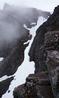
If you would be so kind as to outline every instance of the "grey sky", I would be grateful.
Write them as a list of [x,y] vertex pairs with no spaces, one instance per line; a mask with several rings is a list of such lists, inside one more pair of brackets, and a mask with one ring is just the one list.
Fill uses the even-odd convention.
[[58,5],[59,4],[59,0],[0,0],[0,8],[2,8],[4,4],[5,3],[6,3],[17,6],[17,5],[20,6],[18,5],[23,6],[29,6],[38,8],[44,10],[53,11],[54,7]]

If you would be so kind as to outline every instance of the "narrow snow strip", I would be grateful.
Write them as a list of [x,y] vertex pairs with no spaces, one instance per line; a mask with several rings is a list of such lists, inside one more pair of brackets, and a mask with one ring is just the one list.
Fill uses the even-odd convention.
[[32,25],[36,25],[36,23],[34,22],[32,23],[30,24]]
[[6,75],[0,78],[0,82],[1,82],[8,79],[8,78],[15,77],[13,75],[9,76]]
[[31,41],[29,40],[26,42],[24,42],[24,45],[29,43]]

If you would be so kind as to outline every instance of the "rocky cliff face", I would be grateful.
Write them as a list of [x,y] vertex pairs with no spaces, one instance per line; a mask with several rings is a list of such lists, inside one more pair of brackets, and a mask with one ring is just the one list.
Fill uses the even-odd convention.
[[41,97],[46,98],[54,98],[53,95],[51,86],[50,81],[48,75],[48,73],[46,72],[40,72],[42,73],[34,74],[29,75],[27,79],[26,78],[26,83],[25,84],[20,86],[17,88],[15,88],[14,93],[14,98],[43,98]]
[[[23,45],[23,43],[29,40],[30,38],[31,40],[31,35],[29,34],[29,30],[27,30],[24,26],[24,24],[31,28],[31,27],[35,25],[31,25],[31,23],[35,23],[36,25],[38,18],[38,17],[44,15],[42,16],[47,17],[51,14],[48,12],[44,12],[40,10],[38,10],[34,8],[21,8],[21,7],[19,8],[13,7],[7,4],[5,4],[4,8],[1,12],[0,10],[0,57],[3,57],[4,59],[5,60],[0,63],[0,77],[6,74],[9,75],[14,74],[14,73],[17,69],[18,68],[17,65],[20,65],[22,62],[24,58],[24,51],[26,47],[26,45]],[[7,68],[8,65],[9,67],[5,73],[5,69]],[[10,70],[11,66],[13,66],[12,68],[12,71],[11,68]],[[20,56],[20,57],[17,56],[21,55]],[[21,56],[21,61],[20,59]],[[20,53],[19,51],[20,49]],[[16,65],[14,66],[12,65]],[[4,69],[3,67],[4,65]],[[25,12],[22,12],[23,11]]]
[[45,35],[45,42],[44,40],[45,45],[46,46],[44,46],[47,53],[46,63],[49,74],[51,84],[54,96],[56,97],[54,98],[58,98],[59,96],[59,31],[50,31],[49,33],[48,31]]
[[29,53],[31,62],[33,60],[35,62],[35,66],[36,68],[35,72],[37,72],[41,71],[46,70],[45,61],[45,52],[43,51],[45,51],[42,47],[44,44],[45,33],[49,31],[58,31],[59,29],[59,11],[58,13],[59,9],[59,5],[57,8],[55,8],[54,12],[48,19],[44,24],[43,22],[43,25],[39,27],[36,33],[37,33],[32,45],[32,46]]
[[[24,42],[26,42],[31,39],[31,35],[28,32],[30,31],[28,30],[24,27],[24,24],[28,26],[26,27],[32,28],[30,27],[34,26],[34,22],[36,26],[36,24],[39,16],[44,16],[45,18],[49,18],[47,17],[51,14],[48,12],[44,12],[40,10],[38,10],[34,8],[19,8],[17,9],[11,6],[7,5],[5,5],[3,10],[1,11],[0,12],[0,57],[3,57],[4,58],[3,61],[0,62],[0,78],[1,76],[0,80],[2,77],[2,76],[6,75],[10,76],[8,75],[12,75],[18,70],[16,69],[20,66],[24,59],[24,52],[25,48],[29,45],[28,44],[24,44]],[[11,78],[7,79],[3,81],[0,82],[1,86],[0,84],[0,90],[1,92],[0,97],[6,92],[10,84],[10,83],[13,79],[14,78],[9,79]],[[20,11],[23,10],[24,10],[24,12]]]
[[30,60],[35,62],[35,74],[29,75],[27,79],[26,78],[26,82],[25,84],[20,86],[16,88],[15,87],[14,94],[14,98],[59,98],[59,45],[58,47],[59,43],[59,6],[57,6],[54,11],[53,13],[44,24],[39,27],[36,33],[36,36],[34,40],[31,48],[29,53],[30,57]]

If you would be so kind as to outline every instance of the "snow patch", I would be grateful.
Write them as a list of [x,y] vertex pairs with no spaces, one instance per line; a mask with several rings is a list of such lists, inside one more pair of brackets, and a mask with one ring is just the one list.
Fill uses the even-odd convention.
[[4,60],[4,58],[2,57],[0,57],[0,62]]
[[9,76],[6,75],[0,78],[0,82],[1,82],[7,79],[13,77],[11,76],[15,77],[13,75]]

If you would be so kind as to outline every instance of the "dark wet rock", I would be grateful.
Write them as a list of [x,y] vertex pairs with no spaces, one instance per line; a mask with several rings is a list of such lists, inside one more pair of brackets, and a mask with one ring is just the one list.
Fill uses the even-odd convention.
[[59,31],[49,31],[45,34],[45,38],[44,45],[46,45],[45,49],[46,48],[48,50],[58,50],[59,46],[58,43],[59,45]]
[[5,80],[0,82],[0,98],[1,98],[4,93],[5,95],[5,93],[8,89],[11,82],[14,78],[15,77],[10,77],[12,78],[9,78]]
[[24,98],[26,89],[25,84],[23,85],[18,86],[20,87],[15,88],[14,93],[13,91],[14,98]]
[[59,31],[49,31],[51,32],[47,32],[45,35],[45,42],[44,40],[45,46],[43,47],[45,47],[47,54],[46,63],[48,70],[51,83],[53,91],[53,93],[55,97],[56,98],[58,98],[59,96]]
[[15,87],[14,94],[14,98],[59,98],[59,6],[57,6],[54,11],[53,13],[44,24],[39,27],[36,33],[37,33],[32,45],[29,53],[30,57],[30,61],[34,61],[35,63],[35,73],[28,76],[26,80],[26,83],[25,84],[20,86],[16,88]]
[[14,94],[14,98],[43,98],[41,97],[46,98],[55,98],[53,96],[52,89],[50,83],[49,76],[48,78],[48,73],[46,72],[42,72],[37,74],[32,74],[27,77],[26,82],[25,84],[20,86],[16,88],[15,87]]
[[[59,6],[57,7],[56,7],[53,13],[48,19],[48,20],[41,25],[37,30],[36,33],[37,33],[32,45],[29,53],[30,59],[30,61],[34,61],[35,63],[35,71],[36,73],[39,72],[47,70],[45,62],[46,58],[46,56],[45,49],[43,47],[44,43],[45,33],[49,32],[50,31],[58,31],[59,29],[59,12],[58,14],[59,10]],[[56,13],[57,13],[57,14],[56,15]]]

